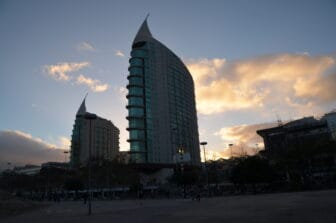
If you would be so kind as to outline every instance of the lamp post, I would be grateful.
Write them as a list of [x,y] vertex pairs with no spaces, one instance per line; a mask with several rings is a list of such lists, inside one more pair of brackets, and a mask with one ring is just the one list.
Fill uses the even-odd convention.
[[208,190],[208,196],[210,196],[210,188],[209,179],[208,172],[206,164],[206,158],[205,145],[207,145],[207,142],[205,141],[201,142],[200,141],[200,145],[204,146],[203,147],[204,157],[204,165],[206,173],[206,178]]
[[230,149],[230,158],[232,159],[233,158],[232,147],[234,144],[228,144],[228,145]]
[[[10,179],[11,181],[11,177],[8,177],[7,180],[7,188],[9,192],[11,187]],[[11,171],[11,162],[7,162],[8,170],[7,168],[9,174]]]
[[64,163],[66,163],[67,159],[67,154],[70,152],[68,151],[64,151]]
[[180,160],[181,175],[183,182],[183,197],[186,198],[186,186],[184,172],[184,154],[185,152],[183,147],[181,147],[178,149],[178,153],[180,157],[179,161]]
[[11,166],[11,162],[7,162],[8,170],[10,170]]
[[203,142],[202,142],[199,144],[203,146],[204,158],[204,163],[206,163],[206,158],[205,145],[207,145],[207,142],[205,141]]
[[88,189],[89,193],[88,202],[88,215],[91,215],[91,202],[92,198],[91,185],[91,145],[92,147],[91,138],[92,131],[91,126],[91,121],[97,119],[97,115],[89,113],[86,113],[84,116],[85,119],[88,120],[89,120],[89,146],[88,169]]

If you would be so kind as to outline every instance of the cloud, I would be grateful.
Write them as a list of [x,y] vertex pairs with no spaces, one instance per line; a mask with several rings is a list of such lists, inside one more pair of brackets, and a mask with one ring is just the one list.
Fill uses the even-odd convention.
[[[230,157],[228,156],[222,151],[217,151],[206,149],[205,154],[206,152],[205,156],[206,154],[206,159],[207,161],[212,160],[217,160],[221,158],[222,158],[226,159]],[[201,161],[204,162],[204,152],[202,147],[201,156]]]
[[[231,155],[231,148],[233,154],[240,155],[244,153],[251,154],[255,153],[257,148],[262,150],[264,146],[263,143],[263,139],[255,132],[258,130],[277,126],[277,123],[260,123],[262,124],[240,125],[234,126],[221,128],[220,130],[214,133],[215,136],[219,136],[223,142],[226,146],[226,150],[221,154],[227,157]],[[229,147],[228,144],[233,144],[232,148]]]
[[68,137],[61,136],[63,137],[59,137],[58,147],[64,150],[68,150],[70,149],[71,141]]
[[5,131],[2,131],[8,133],[12,133],[22,138],[23,138],[39,143],[41,143],[48,147],[52,148],[56,148],[56,145],[48,143],[39,138],[35,137],[34,138],[31,134],[27,133],[17,130],[9,130]]
[[186,63],[193,77],[195,84],[198,113],[207,114],[212,114],[235,110],[257,109],[278,110],[288,110],[294,108],[303,112],[309,109],[318,110],[322,105],[336,102],[336,61],[335,57],[329,56],[311,56],[308,54],[280,54],[274,55],[262,56],[250,59],[233,61],[228,62],[224,59],[219,58],[211,59],[189,60]]
[[21,131],[7,130],[2,130],[0,133],[0,168],[6,168],[6,163],[10,162],[14,165],[36,164],[40,164],[45,162],[54,161],[63,161],[64,157],[63,150],[59,149],[54,145],[44,141],[29,134]]
[[[59,63],[55,65],[45,65],[44,68],[45,72],[50,76],[56,80],[61,81],[68,81],[74,77],[69,74],[72,72],[78,71],[82,69],[83,68],[87,67],[91,64],[88,62],[81,62],[79,63]],[[105,83],[101,83],[101,81],[96,79],[94,79],[87,77],[82,74],[80,74],[80,75],[76,77],[75,82],[76,84],[89,86],[88,87],[94,92],[102,92],[106,91],[109,87],[109,85]]]
[[77,77],[76,83],[82,85],[86,85],[94,92],[102,92],[106,91],[109,87],[108,84],[104,84],[99,80],[83,76],[82,74]]
[[115,53],[116,56],[121,57],[125,57],[125,55],[122,51],[118,50],[116,50]]
[[84,41],[85,42],[81,42],[77,44],[76,49],[79,51],[90,51],[92,52],[97,50],[93,47],[93,45],[89,43]]
[[58,81],[69,81],[72,77],[69,73],[77,71],[90,65],[90,63],[88,62],[70,63],[66,62],[64,63],[60,63],[53,65],[46,65],[44,66],[44,70],[49,76]]
[[121,99],[123,102],[127,102],[127,100],[126,96],[128,92],[128,90],[124,87],[120,87],[116,89],[117,93],[119,94]]

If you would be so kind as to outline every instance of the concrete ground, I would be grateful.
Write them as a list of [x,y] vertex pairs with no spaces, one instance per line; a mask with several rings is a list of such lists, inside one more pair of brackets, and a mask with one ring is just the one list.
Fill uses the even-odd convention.
[[48,207],[14,216],[0,219],[2,223],[18,223],[22,222],[29,223],[57,223],[66,222],[73,223],[100,222],[98,223],[113,222],[121,223],[125,222],[148,223],[154,222],[165,223],[177,223],[181,222],[186,223],[192,223],[205,222],[209,223],[224,222],[235,222],[264,223],[262,222],[283,223],[301,222],[308,223],[336,223],[336,190],[330,191],[322,191],[256,195],[234,196],[226,197],[204,198],[199,202],[188,200],[150,200],[94,201],[93,203],[91,216],[87,216],[87,207],[81,202],[62,202],[58,204],[52,204]]

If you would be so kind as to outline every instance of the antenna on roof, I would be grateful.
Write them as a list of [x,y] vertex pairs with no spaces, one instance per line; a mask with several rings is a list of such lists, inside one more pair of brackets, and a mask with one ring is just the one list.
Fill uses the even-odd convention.
[[276,113],[277,122],[278,126],[282,126],[283,124],[281,119],[279,115],[277,114]]
[[146,21],[148,17],[149,17],[150,13],[148,13],[145,18]]

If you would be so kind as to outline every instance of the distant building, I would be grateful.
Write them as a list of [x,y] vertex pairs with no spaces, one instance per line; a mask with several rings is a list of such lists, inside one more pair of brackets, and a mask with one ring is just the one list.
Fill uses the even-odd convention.
[[258,130],[256,133],[263,137],[265,146],[265,156],[270,160],[272,164],[279,164],[280,167],[276,173],[288,182],[292,182],[293,187],[300,185],[309,188],[328,188],[333,187],[334,183],[336,166],[336,153],[335,130],[335,124],[336,114],[333,112],[325,115],[320,119],[316,119],[313,117],[307,117],[284,124],[273,128]]
[[13,172],[17,174],[28,175],[35,175],[39,173],[40,173],[41,167],[41,166],[36,165],[32,165],[28,164],[28,165],[16,167],[14,167]]
[[130,151],[120,151],[118,157],[118,161],[121,163],[128,164],[130,161],[130,157],[131,159],[130,155]]
[[286,124],[271,128],[259,130],[258,129],[257,134],[263,138],[265,147],[265,151],[268,156],[271,157],[277,156],[286,152],[290,149],[295,148],[307,148],[307,147],[326,143],[333,139],[335,132],[335,115],[328,114],[319,120],[312,117],[307,117],[286,123]]
[[86,164],[88,160],[89,156],[89,152],[90,132],[91,131],[91,160],[99,161],[108,160],[113,160],[118,155],[119,149],[119,129],[109,120],[99,117],[97,119],[91,120],[91,130],[90,128],[90,121],[84,117],[89,114],[86,110],[85,101],[85,97],[76,115],[75,123],[73,127],[71,143],[70,161],[71,167],[78,167]]
[[69,163],[65,162],[48,162],[46,163],[42,163],[41,167],[43,168],[41,169],[46,169],[50,168],[61,169],[65,170],[66,169],[69,167]]
[[321,119],[321,120],[325,120],[327,123],[332,139],[336,141],[336,111],[335,111],[328,113],[324,115]]
[[131,54],[128,79],[129,83],[127,86],[128,92],[128,127],[131,156],[132,162],[150,164],[174,164],[178,155],[178,151],[181,149],[188,159],[184,161],[194,165],[200,164],[200,153],[195,96],[194,82],[191,75],[181,59],[163,44],[153,37],[148,27],[146,19],[141,26],[133,41]]

